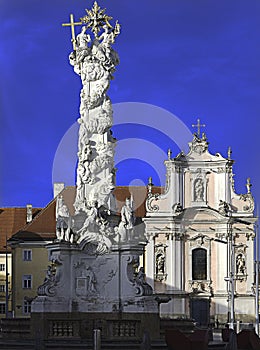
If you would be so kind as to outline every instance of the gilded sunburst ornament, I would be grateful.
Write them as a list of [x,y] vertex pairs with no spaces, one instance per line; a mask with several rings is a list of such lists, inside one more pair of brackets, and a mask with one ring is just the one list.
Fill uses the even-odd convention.
[[97,37],[98,39],[98,34],[101,29],[104,25],[106,25],[111,28],[112,28],[111,24],[108,22],[113,19],[113,18],[105,14],[106,8],[102,9],[100,7],[96,1],[95,1],[93,6],[91,10],[86,9],[87,15],[86,15],[80,19],[82,23],[87,25],[87,29],[89,27],[94,34],[96,39]]

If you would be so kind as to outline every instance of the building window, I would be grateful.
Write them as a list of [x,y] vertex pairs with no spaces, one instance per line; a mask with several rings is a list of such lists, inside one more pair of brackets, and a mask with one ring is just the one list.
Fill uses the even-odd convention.
[[5,271],[5,264],[0,264],[0,271]]
[[31,301],[29,301],[25,299],[24,298],[23,307],[23,313],[26,314],[30,314],[31,312]]
[[32,276],[30,275],[23,275],[23,282],[22,287],[26,289],[31,289],[32,287]]
[[206,250],[201,248],[197,248],[192,251],[192,279],[195,280],[206,280],[207,278],[207,252]]
[[0,284],[0,293],[6,292],[5,291],[5,284]]
[[23,250],[23,261],[31,261],[32,259],[32,250]]
[[5,314],[6,310],[5,305],[6,307],[5,303],[0,303],[0,314]]

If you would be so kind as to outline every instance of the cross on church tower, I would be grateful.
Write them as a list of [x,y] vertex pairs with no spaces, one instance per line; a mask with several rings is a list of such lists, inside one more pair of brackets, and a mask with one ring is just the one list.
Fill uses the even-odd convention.
[[74,18],[73,14],[70,14],[70,23],[63,23],[62,26],[70,26],[71,28],[71,33],[72,39],[71,39],[73,47],[73,50],[76,50],[76,41],[75,30],[75,26],[80,25],[82,25],[82,22],[74,22]]
[[192,124],[192,127],[197,127],[197,135],[200,139],[200,135],[201,127],[206,127],[206,125],[205,124],[201,124],[200,121],[199,117],[197,120],[197,124]]

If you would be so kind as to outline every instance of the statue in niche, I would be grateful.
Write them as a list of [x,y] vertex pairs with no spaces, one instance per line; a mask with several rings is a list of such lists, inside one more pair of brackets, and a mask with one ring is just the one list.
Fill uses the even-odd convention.
[[125,203],[121,210],[121,221],[119,225],[119,234],[122,242],[124,242],[132,238],[132,234],[133,232],[135,219],[134,214],[133,207],[133,203],[132,197],[130,198],[126,198]]
[[194,200],[197,201],[203,201],[204,199],[204,187],[203,182],[201,178],[199,178],[195,180],[194,185]]
[[238,254],[237,258],[236,259],[236,273],[239,274],[245,274],[246,267],[245,264],[245,259],[242,254]]
[[64,240],[69,241],[70,226],[69,219],[70,216],[69,211],[67,206],[64,202],[63,197],[61,194],[57,199],[56,204],[56,235],[58,240]]
[[162,254],[158,254],[156,257],[156,274],[164,274],[165,272],[165,256]]

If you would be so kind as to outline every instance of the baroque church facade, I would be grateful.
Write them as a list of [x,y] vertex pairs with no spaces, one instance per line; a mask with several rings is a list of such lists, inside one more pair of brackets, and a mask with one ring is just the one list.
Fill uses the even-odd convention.
[[189,146],[189,154],[179,153],[174,159],[168,151],[168,158],[165,162],[166,172],[166,186],[163,194],[154,194],[152,180],[150,179],[146,204],[147,213],[144,219],[148,244],[146,248],[145,266],[147,279],[157,293],[169,296],[171,301],[161,305],[161,317],[192,317],[201,325],[230,322],[233,326],[235,321],[248,322],[255,322],[254,269],[254,243],[255,233],[254,200],[252,196],[250,178],[247,179],[247,193],[239,195],[235,193],[232,167],[234,162],[231,158],[230,148],[226,159],[218,153],[214,155],[209,152],[207,139],[204,132],[201,137],[199,128]]

